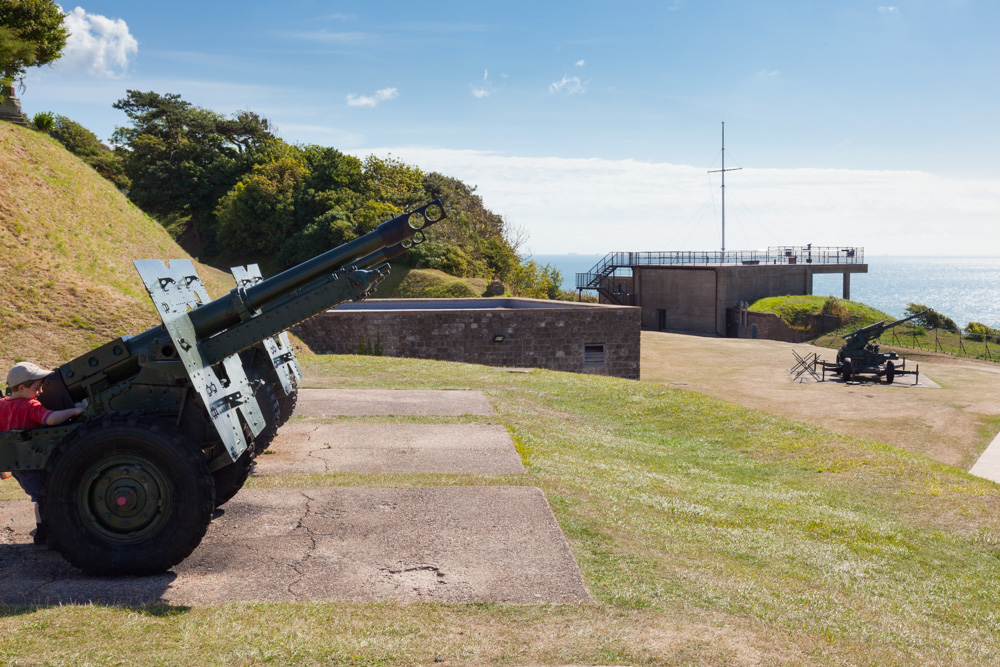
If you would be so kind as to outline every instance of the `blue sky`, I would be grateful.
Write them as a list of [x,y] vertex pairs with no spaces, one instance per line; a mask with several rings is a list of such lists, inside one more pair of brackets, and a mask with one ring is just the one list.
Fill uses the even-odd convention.
[[529,233],[528,249],[540,253],[719,248],[719,175],[720,123],[726,121],[727,165],[744,168],[727,176],[727,249],[797,244],[864,245],[870,254],[1000,254],[1000,133],[997,129],[1000,3],[971,0],[792,2],[706,1],[613,2],[186,2],[167,4],[105,1],[67,6],[73,37],[61,63],[30,72],[21,100],[27,114],[47,109],[74,118],[106,140],[125,117],[110,106],[130,88],[170,93],[225,114],[248,108],[269,118],[286,141],[323,144],[356,154],[390,154],[429,171],[440,171],[477,186],[487,206]]

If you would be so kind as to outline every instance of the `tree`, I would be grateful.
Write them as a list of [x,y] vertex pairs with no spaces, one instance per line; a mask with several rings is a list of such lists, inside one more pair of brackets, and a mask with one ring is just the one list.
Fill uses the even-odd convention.
[[0,102],[5,101],[9,86],[22,81],[27,68],[47,64],[59,58],[67,41],[68,33],[63,23],[64,15],[60,7],[52,0],[3,0],[0,4]]
[[235,256],[249,255],[256,256],[272,256],[276,254],[284,241],[296,231],[296,204],[302,183],[308,172],[303,163],[291,158],[286,158],[269,164],[255,166],[252,172],[239,181],[220,201],[215,212],[218,220],[221,245]]
[[129,90],[126,97],[117,101],[113,106],[125,112],[133,124],[115,129],[113,141],[123,147],[120,151],[126,175],[131,179],[130,199],[149,213],[164,215],[188,215],[200,236],[204,231],[214,232],[214,211],[220,199],[262,158],[281,153],[285,144],[271,134],[268,121],[251,112],[241,112],[228,119],[218,113],[191,105],[177,95]]
[[910,316],[927,311],[927,312],[914,319],[914,325],[931,329],[937,328],[953,331],[957,330],[956,323],[952,319],[921,304],[909,303],[904,312],[905,316]]

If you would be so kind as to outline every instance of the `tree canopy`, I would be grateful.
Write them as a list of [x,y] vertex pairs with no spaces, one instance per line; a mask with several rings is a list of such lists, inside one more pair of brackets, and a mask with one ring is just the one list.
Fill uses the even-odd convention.
[[116,128],[112,141],[129,149],[120,152],[125,173],[131,182],[130,198],[147,212],[163,215],[186,214],[199,232],[212,227],[214,210],[218,202],[254,164],[253,153],[264,148],[276,138],[270,133],[268,122],[251,112],[242,112],[231,118],[192,105],[175,94],[161,94],[129,90],[126,97],[116,102],[113,107],[124,111],[132,122],[131,126]]
[[131,125],[117,128],[114,134],[126,176],[131,180],[130,198],[144,210],[160,217],[183,218],[197,231],[203,243],[202,260],[226,266],[247,260],[261,263],[266,270],[279,271],[373,230],[380,223],[433,198],[442,198],[449,216],[433,228],[430,239],[401,258],[414,266],[440,269],[458,277],[499,278],[517,294],[542,297],[560,296],[558,271],[519,259],[520,232],[485,207],[475,188],[439,173],[428,173],[394,158],[369,155],[362,160],[332,148],[313,145],[290,145],[274,135],[268,121],[247,110],[229,118],[183,101],[178,95],[131,91],[114,105],[128,116]]
[[63,23],[64,13],[54,0],[3,0],[0,4],[0,103],[6,98],[9,86],[22,79],[28,67],[45,65],[59,58],[67,41],[68,33]]

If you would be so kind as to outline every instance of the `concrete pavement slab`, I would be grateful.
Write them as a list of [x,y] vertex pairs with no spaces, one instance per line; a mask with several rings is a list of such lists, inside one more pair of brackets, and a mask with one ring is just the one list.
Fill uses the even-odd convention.
[[28,533],[34,525],[29,501],[0,501],[0,603],[65,604],[81,603],[132,604],[163,602],[175,605],[206,605],[237,601],[290,601],[379,600],[531,603],[578,602],[590,599],[568,545],[541,490],[530,487],[425,487],[421,488],[328,488],[293,490],[243,490],[226,505],[225,512],[212,523],[199,549],[171,572],[151,577],[98,578],[84,576],[53,552],[31,545]]
[[360,389],[300,389],[295,416],[326,418],[341,416],[396,415],[443,416],[476,415],[494,415],[495,411],[484,393],[480,391],[462,390],[382,390]]
[[995,482],[1000,483],[1000,435],[997,435],[983,452],[968,472],[972,475]]
[[331,473],[336,472],[387,473],[442,473],[494,475],[526,472],[509,434],[502,425],[432,424],[337,424],[291,423],[282,427],[270,447],[271,453],[258,456],[254,474],[261,475]]

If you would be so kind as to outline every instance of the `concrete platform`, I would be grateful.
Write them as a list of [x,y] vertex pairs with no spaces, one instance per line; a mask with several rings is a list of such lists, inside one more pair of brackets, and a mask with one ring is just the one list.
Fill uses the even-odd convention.
[[969,474],[995,482],[1000,483],[1000,434],[998,434],[986,449],[982,453],[975,463],[969,470]]
[[258,456],[254,475],[331,473],[338,472],[385,473],[442,473],[494,475],[526,472],[507,430],[501,425],[427,424],[326,424],[289,423],[280,429],[270,448],[274,452]]
[[380,390],[358,389],[301,389],[294,415],[317,418],[328,418],[342,416],[398,415],[439,416],[482,415],[494,415],[495,411],[484,393],[480,391],[460,390]]
[[590,599],[568,545],[541,490],[529,487],[435,487],[427,488],[331,488],[296,490],[244,490],[225,506],[225,512],[213,522],[199,549],[173,571],[152,577],[100,578],[82,576],[56,553],[30,544],[29,532],[33,527],[32,507],[28,501],[0,501],[0,604],[65,604],[79,603],[205,605],[237,601],[295,601],[374,600],[533,603],[586,601]]

